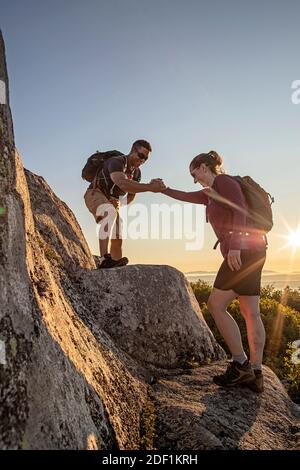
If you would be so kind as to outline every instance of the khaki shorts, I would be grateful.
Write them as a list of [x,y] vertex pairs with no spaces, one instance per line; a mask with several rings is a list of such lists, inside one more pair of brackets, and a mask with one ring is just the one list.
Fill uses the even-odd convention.
[[84,195],[85,203],[88,209],[93,215],[95,219],[96,223],[100,222],[102,216],[97,215],[97,211],[98,207],[104,204],[111,204],[115,208],[117,215],[116,219],[117,229],[117,233],[119,233],[120,220],[119,213],[119,208],[120,204],[118,199],[114,198],[107,198],[105,194],[99,189],[95,188],[96,189],[88,189]]

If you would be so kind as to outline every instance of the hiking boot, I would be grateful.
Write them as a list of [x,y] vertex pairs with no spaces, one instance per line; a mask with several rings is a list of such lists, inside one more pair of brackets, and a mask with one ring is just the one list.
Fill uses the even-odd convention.
[[110,254],[105,254],[103,258],[104,258],[101,263],[98,264],[97,268],[100,269],[106,269],[116,267],[118,262],[119,261],[115,260],[112,259]]
[[254,380],[250,381],[250,382],[245,384],[248,388],[257,393],[262,393],[264,390],[264,384],[263,375],[261,370],[256,370],[255,368],[254,372],[255,376]]
[[117,263],[114,267],[121,267],[127,265],[129,261],[127,257],[123,257],[118,260],[112,260]]
[[97,269],[106,269],[124,266],[127,264],[128,264],[128,258],[124,257],[118,260],[116,260],[112,259],[110,254],[106,254],[105,253],[104,258],[100,264],[99,263]]
[[227,368],[225,373],[213,377],[213,382],[219,386],[228,387],[232,387],[238,385],[244,384],[252,381],[253,383],[255,376],[250,363],[247,359],[242,365],[239,362],[235,361],[230,362]]

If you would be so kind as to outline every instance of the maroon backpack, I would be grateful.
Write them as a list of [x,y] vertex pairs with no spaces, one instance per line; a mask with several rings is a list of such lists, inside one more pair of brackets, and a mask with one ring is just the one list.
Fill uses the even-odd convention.
[[274,203],[274,198],[249,176],[234,176],[234,178],[240,185],[243,193],[245,197],[248,208],[247,221],[248,226],[262,232],[268,233],[273,228],[273,218],[271,205]]

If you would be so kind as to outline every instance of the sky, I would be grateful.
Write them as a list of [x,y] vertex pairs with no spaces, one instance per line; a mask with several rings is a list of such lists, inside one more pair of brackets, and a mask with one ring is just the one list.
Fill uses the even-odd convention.
[[[73,211],[93,252],[99,254],[94,219],[85,206],[83,196],[88,184],[81,179],[81,171],[88,156],[96,150],[118,149],[127,154],[133,141],[142,138],[149,140],[153,148],[152,156],[142,169],[144,183],[156,177],[162,177],[168,186],[188,191],[196,190],[188,170],[191,159],[197,154],[214,149],[224,157],[224,167],[228,174],[250,175],[274,196],[274,229],[270,232],[266,269],[282,271],[300,271],[300,248],[283,247],[288,229],[296,231],[300,218],[299,200],[300,138],[300,105],[292,103],[292,82],[300,79],[300,31],[299,27],[300,1],[253,1],[149,0],[0,0],[0,25],[5,39],[10,82],[10,100],[14,119],[15,139],[25,167],[45,178],[55,192]],[[217,269],[222,259],[219,250],[213,250],[215,235],[200,213],[204,245],[193,251],[186,251],[187,239],[177,240],[124,240],[124,253],[132,263],[167,264],[184,271],[209,271]],[[136,202],[147,206],[163,203],[171,205],[174,201],[161,194],[144,193],[136,196]]]

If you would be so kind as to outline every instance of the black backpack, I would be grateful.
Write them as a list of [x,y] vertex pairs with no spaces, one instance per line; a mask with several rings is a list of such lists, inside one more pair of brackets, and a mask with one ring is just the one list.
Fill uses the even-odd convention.
[[100,152],[98,151],[89,157],[82,171],[82,178],[89,182],[93,182],[94,178],[99,174],[103,167],[104,162],[110,158],[125,155],[117,150],[111,150],[113,151]]

